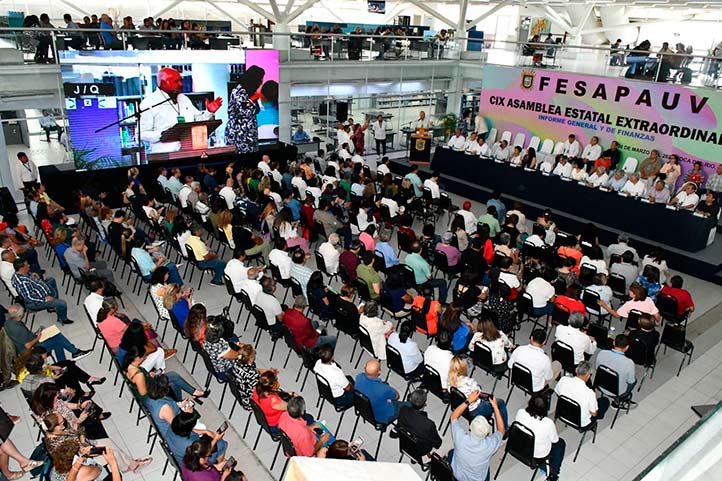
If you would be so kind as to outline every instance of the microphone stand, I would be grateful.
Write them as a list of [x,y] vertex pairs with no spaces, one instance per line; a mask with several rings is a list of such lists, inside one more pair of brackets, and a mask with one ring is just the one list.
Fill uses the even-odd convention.
[[134,113],[95,130],[94,133],[98,133],[112,127],[120,124],[128,119],[135,118],[137,123],[137,133],[139,164],[142,160],[144,148],[143,147],[143,143],[141,135],[141,114],[170,101],[177,99],[177,96],[174,97],[170,96],[169,97],[160,102],[159,102],[144,109],[139,109]]

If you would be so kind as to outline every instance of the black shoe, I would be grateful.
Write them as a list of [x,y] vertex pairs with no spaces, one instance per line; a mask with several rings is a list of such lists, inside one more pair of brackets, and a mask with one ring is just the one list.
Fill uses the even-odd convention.
[[67,320],[61,321],[60,320],[61,324],[66,325],[73,324],[74,322],[74,321],[70,319],[65,319]]
[[221,281],[211,281],[210,283],[214,285],[221,286],[222,286],[225,284]]
[[548,481],[558,481],[559,477],[558,475],[554,474],[553,475],[549,475],[546,479]]
[[90,350],[78,350],[72,355],[72,359],[73,361],[77,361],[81,359],[90,355],[92,351]]
[[389,437],[392,439],[398,439],[399,437],[398,431],[395,429],[393,429],[389,431]]
[[110,412],[104,412],[97,418],[101,421],[105,420],[111,417],[112,413]]
[[106,379],[106,377],[102,377],[98,379],[100,380],[94,381],[89,381],[87,384],[88,386],[101,385],[105,383]]

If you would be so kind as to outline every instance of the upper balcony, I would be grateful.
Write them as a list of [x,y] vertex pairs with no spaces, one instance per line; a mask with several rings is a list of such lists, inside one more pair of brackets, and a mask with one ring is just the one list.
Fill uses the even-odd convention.
[[[683,54],[667,53],[661,55],[653,50],[639,51],[580,45],[508,42],[467,37],[456,37],[443,42],[433,37],[355,34],[315,34],[270,32],[174,31],[142,30],[46,29],[0,28],[0,47],[16,49],[23,54],[10,63],[0,56],[0,64],[14,63],[12,70],[20,72],[16,64],[54,63],[60,49],[209,49],[220,50],[272,48],[278,50],[282,69],[336,67],[356,65],[360,62],[386,70],[394,78],[394,65],[408,67],[423,64],[443,65],[450,69],[458,65],[463,69],[458,75],[468,79],[481,79],[480,69],[485,63],[501,65],[556,69],[572,72],[610,77],[630,76],[638,80],[685,83],[696,87],[719,88],[722,71],[722,58],[699,53]],[[55,71],[51,68],[40,72]]]

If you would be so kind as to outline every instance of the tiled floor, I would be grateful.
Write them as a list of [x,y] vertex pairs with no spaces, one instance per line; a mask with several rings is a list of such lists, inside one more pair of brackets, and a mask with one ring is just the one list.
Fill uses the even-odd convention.
[[[722,287],[685,277],[686,282],[698,305],[690,330],[697,349],[691,366],[685,366],[680,377],[675,377],[681,355],[673,351],[660,355],[654,378],[645,380],[642,390],[634,396],[640,404],[628,414],[621,414],[614,429],[610,431],[611,415],[600,423],[596,444],[592,445],[588,435],[576,463],[572,463],[573,452],[579,440],[579,434],[569,429],[559,429],[568,446],[567,457],[562,468],[562,479],[631,479],[697,419],[688,406],[722,399],[719,366],[722,361],[722,324],[718,323],[722,310],[717,304]],[[250,449],[259,431],[253,419],[245,441],[241,439],[248,415],[240,408],[236,408],[227,437],[230,445],[229,453],[235,456],[251,481],[265,481],[280,477],[283,459],[281,454],[273,471],[268,471],[277,446],[263,433],[254,454]],[[130,398],[127,391],[118,399],[119,386],[112,386],[113,371],[106,384],[99,387],[97,398],[103,407],[112,411],[113,415],[106,423],[112,439],[134,456],[145,456],[149,450],[145,438],[148,426],[146,419],[135,426],[135,414],[129,415]],[[35,444],[36,429],[29,423],[28,408],[17,389],[0,393],[0,400],[8,412],[24,416],[12,437],[22,451],[29,454]],[[301,390],[304,371],[299,382],[294,382],[300,360],[292,353],[286,370],[280,370],[281,385],[284,389],[302,392],[307,401],[308,411],[315,416],[318,396],[313,374]],[[82,309],[70,301],[70,317],[76,320],[75,324],[62,327],[62,331],[82,349],[91,345],[93,336]],[[213,430],[230,413],[232,397],[227,393],[221,413],[216,408],[220,400],[221,388],[213,380],[211,400],[200,407],[204,423]],[[206,304],[209,314],[219,313],[228,301],[226,289],[206,284],[196,292],[196,299]],[[277,344],[273,362],[269,360],[271,346],[268,336],[263,335],[258,346],[258,364],[261,368],[282,366],[288,350],[282,341]],[[153,464],[140,473],[125,475],[126,481],[173,479],[172,468],[162,476],[164,457],[156,446]],[[126,314],[155,322],[153,305],[143,305],[144,291],[141,297],[126,293]],[[362,364],[356,370],[350,357],[353,346],[348,337],[340,336],[336,358],[348,374],[360,373]],[[531,477],[526,468],[510,457],[505,464],[499,479],[511,481]],[[398,442],[384,435],[379,457],[381,461],[398,462]],[[103,366],[99,364],[99,348],[93,355],[80,361],[80,366],[97,375],[107,375],[107,354]],[[372,453],[375,449],[379,434],[360,421],[356,436],[364,439],[364,447]],[[181,352],[168,366],[190,378],[191,355],[184,368],[180,363],[185,346],[178,345]],[[508,405],[511,420],[526,401],[525,396],[516,389]],[[439,423],[445,407],[437,399],[429,398],[428,416]],[[333,430],[338,426],[339,415],[326,405],[320,418]],[[344,418],[338,437],[349,440],[355,419],[350,411]],[[244,343],[251,340],[255,331],[252,326],[244,332],[245,312],[236,330]],[[193,377],[196,383],[204,383],[206,371],[200,361]],[[484,389],[491,389],[490,379],[478,370],[474,376]],[[405,386],[397,376],[391,375],[390,384],[403,392]],[[499,383],[495,394],[505,398],[508,391],[505,383]],[[529,333],[529,326],[525,326],[516,338],[522,343]],[[54,320],[39,315],[37,323],[49,325]],[[450,434],[444,437],[443,452],[451,447]],[[416,336],[422,350],[427,345],[423,336]],[[497,454],[491,468],[496,470],[501,454]],[[475,204],[473,209],[477,214],[484,209]],[[173,337],[168,332],[165,342],[172,343]],[[233,303],[232,316],[237,313],[238,305]],[[59,278],[57,268],[50,271]],[[620,321],[615,322],[617,329],[621,329]],[[0,297],[0,302],[7,302],[6,297]],[[335,281],[331,288],[339,287]],[[362,362],[369,358],[364,354]]]

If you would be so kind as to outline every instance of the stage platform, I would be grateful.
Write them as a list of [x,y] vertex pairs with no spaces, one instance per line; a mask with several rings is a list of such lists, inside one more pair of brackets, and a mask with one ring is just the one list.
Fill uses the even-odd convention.
[[[722,235],[718,232],[713,243],[698,252],[689,252],[637,235],[630,234],[632,244],[642,256],[654,247],[661,246],[667,253],[667,262],[670,268],[710,282],[722,285]],[[592,218],[585,218],[556,209],[553,212],[558,228],[566,232],[579,233],[585,224],[592,222],[599,228],[600,241],[604,246],[614,243],[621,231],[599,223]],[[443,190],[484,204],[491,196],[493,190],[483,185],[475,184],[458,177],[443,173],[439,184]],[[524,204],[524,213],[528,219],[534,219],[542,213],[547,206],[529,201],[519,196],[508,195],[502,192],[502,199],[509,209],[512,203],[517,201]],[[404,175],[412,168],[407,158],[391,159],[392,171],[397,174]],[[422,180],[429,177],[431,170],[430,166],[420,166],[420,176]],[[674,230],[674,225],[668,227]],[[685,235],[683,231],[678,235]]]

